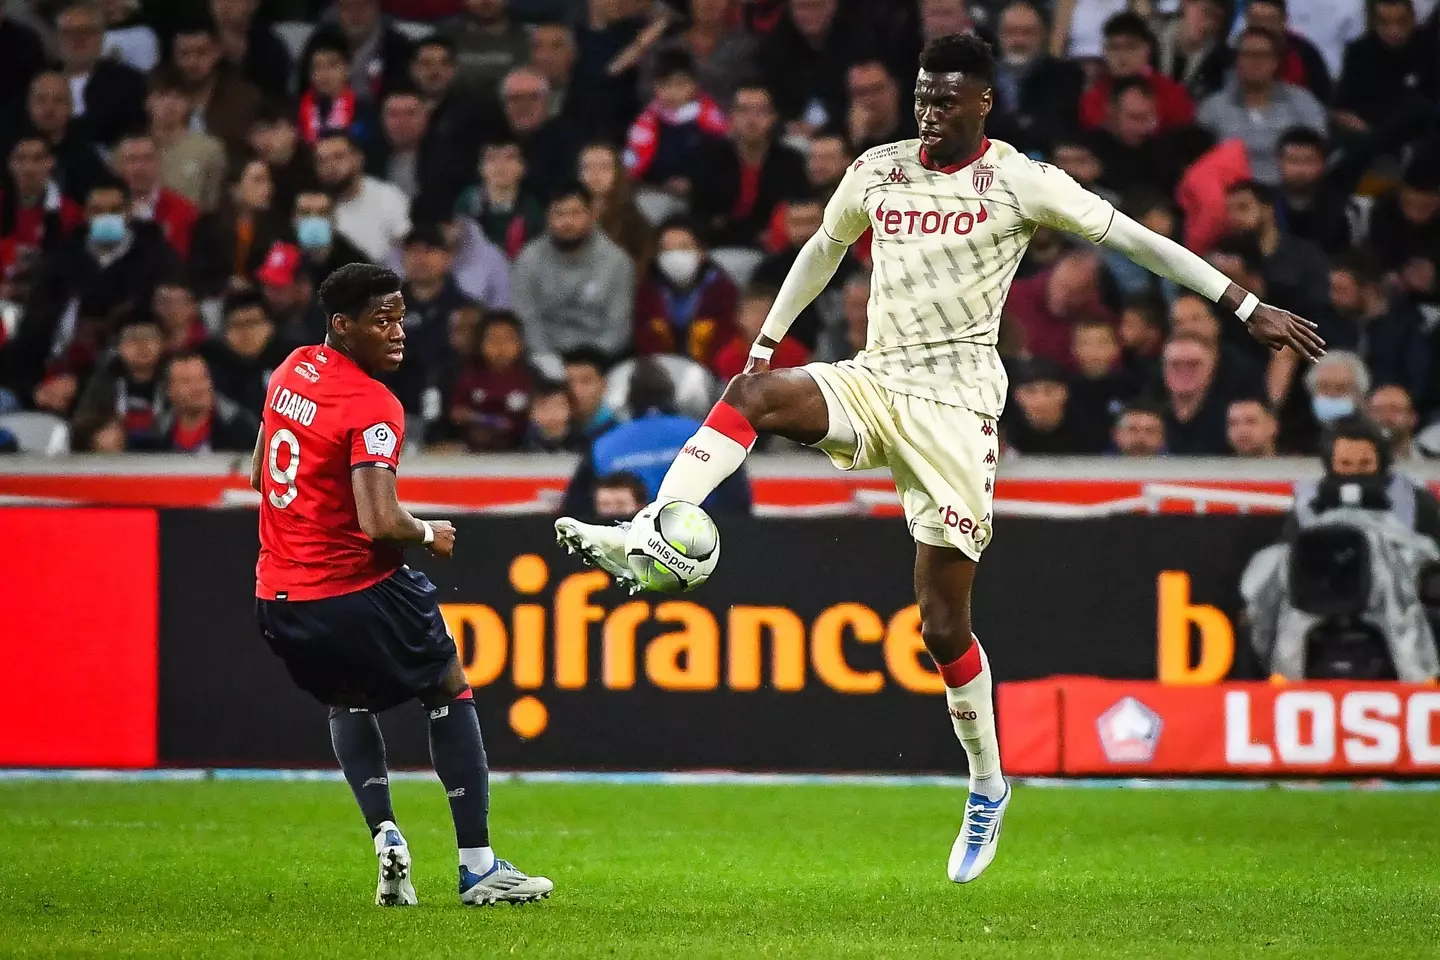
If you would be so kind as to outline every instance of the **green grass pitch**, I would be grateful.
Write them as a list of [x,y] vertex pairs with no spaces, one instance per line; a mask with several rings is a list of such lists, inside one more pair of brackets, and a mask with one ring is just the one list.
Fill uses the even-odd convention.
[[979,882],[961,888],[942,873],[963,802],[957,791],[931,787],[496,784],[493,801],[494,841],[499,854],[557,881],[555,899],[526,907],[464,908],[458,905],[448,809],[438,783],[396,783],[396,810],[415,857],[419,908],[386,911],[372,905],[375,859],[345,785],[333,782],[56,783],[0,782],[0,832],[7,840],[0,880],[0,957],[421,958],[492,956],[590,957],[999,957],[1440,957],[1440,794],[1350,791],[1047,789],[1018,786],[995,866]]

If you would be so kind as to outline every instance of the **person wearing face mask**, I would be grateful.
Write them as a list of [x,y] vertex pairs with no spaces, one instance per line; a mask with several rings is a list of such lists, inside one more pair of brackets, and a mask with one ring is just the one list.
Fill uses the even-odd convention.
[[640,281],[636,296],[634,345],[637,354],[682,353],[704,365],[710,366],[717,349],[728,341],[733,333],[738,291],[733,281],[708,258],[695,226],[684,218],[674,218],[661,226],[659,240],[659,252],[650,273]]
[[1336,422],[1362,411],[1365,398],[1372,384],[1372,376],[1363,359],[1351,350],[1330,350],[1326,356],[1305,370],[1302,381],[1303,390],[1297,389],[1287,405],[1281,409],[1281,428],[1279,447],[1283,453],[1310,455],[1319,450],[1324,432]]
[[1018,0],[1005,6],[999,17],[998,34],[1000,57],[997,66],[995,88],[995,120],[1005,117],[1014,127],[1010,141],[1021,150],[1047,150],[1051,137],[1074,129],[1077,122],[1079,95],[1084,86],[1084,76],[1078,64],[1050,56],[1046,51],[1047,33],[1044,21],[1036,6],[1028,0]]
[[42,379],[50,357],[64,357],[73,369],[89,368],[111,338],[113,326],[127,311],[141,309],[150,304],[156,285],[181,271],[178,258],[153,223],[132,223],[128,215],[129,195],[122,184],[104,183],[90,188],[85,205],[86,225],[52,254],[41,259],[34,270],[23,319],[0,357],[0,381],[16,385],[25,397]]
[[333,272],[346,264],[367,262],[366,254],[334,229],[334,203],[329,194],[319,190],[304,190],[295,197],[292,226],[295,242],[302,254],[302,265],[312,284],[316,288]]

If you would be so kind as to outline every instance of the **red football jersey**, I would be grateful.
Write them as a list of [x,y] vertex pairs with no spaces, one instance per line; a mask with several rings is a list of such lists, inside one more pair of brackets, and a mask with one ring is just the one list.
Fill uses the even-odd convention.
[[294,351],[270,378],[263,418],[263,451],[257,596],[263,599],[313,600],[359,591],[387,577],[403,564],[402,549],[373,542],[360,528],[351,479],[352,467],[378,464],[395,471],[403,439],[404,410],[395,395],[343,354],[324,346],[307,346]]

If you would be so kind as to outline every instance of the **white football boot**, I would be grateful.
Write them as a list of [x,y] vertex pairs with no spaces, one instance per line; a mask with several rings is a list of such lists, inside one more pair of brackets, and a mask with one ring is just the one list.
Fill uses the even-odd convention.
[[379,866],[379,875],[376,892],[375,903],[382,906],[398,906],[417,905],[418,899],[410,878],[411,868],[411,859],[408,847],[397,825],[389,820],[382,823],[374,838],[374,842]]
[[553,882],[547,878],[529,876],[505,860],[497,858],[491,868],[483,874],[476,875],[462,864],[459,868],[459,890],[461,902],[467,905],[488,906],[503,902],[513,904],[522,904],[549,898],[554,888]]
[[631,525],[627,522],[605,525],[584,523],[569,517],[562,517],[555,522],[557,541],[570,553],[579,553],[587,564],[598,567],[610,575],[633,594],[639,591],[640,585],[626,555],[626,538]]
[[996,855],[1004,815],[1013,792],[1007,779],[1005,792],[1000,799],[992,801],[977,793],[970,792],[966,803],[964,824],[952,847],[947,866],[948,878],[957,883],[967,883],[976,879],[986,870]]

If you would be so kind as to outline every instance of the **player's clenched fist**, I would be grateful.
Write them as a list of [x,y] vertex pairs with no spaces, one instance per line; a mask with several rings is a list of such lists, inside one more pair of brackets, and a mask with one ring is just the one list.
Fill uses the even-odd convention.
[[451,522],[444,520],[434,520],[429,522],[434,532],[434,539],[428,548],[436,555],[447,558],[453,555],[455,536],[455,528]]

